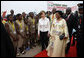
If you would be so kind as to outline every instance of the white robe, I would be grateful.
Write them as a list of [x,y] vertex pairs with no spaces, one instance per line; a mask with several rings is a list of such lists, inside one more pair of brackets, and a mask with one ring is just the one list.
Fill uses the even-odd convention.
[[[48,53],[46,54],[50,57],[65,57],[65,50],[66,44],[68,41],[69,37],[68,33],[67,24],[66,26],[66,21],[63,19],[58,22],[56,21],[58,20],[54,19],[53,25],[50,32],[51,37],[50,40],[49,44],[46,50],[47,50]],[[60,40],[59,38],[60,37],[58,36],[62,34],[65,33],[65,37],[68,37],[67,39]],[[53,46],[53,48],[51,47],[52,41],[54,43]],[[59,35],[56,33],[59,32],[60,32]],[[56,32],[55,33],[55,31],[56,31]]]

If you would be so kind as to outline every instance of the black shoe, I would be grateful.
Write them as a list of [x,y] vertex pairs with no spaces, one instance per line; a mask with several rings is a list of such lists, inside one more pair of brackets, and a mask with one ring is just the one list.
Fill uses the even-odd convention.
[[25,54],[27,52],[23,51],[22,50],[22,54]]
[[32,45],[35,47],[36,47],[36,45]]
[[65,52],[65,54],[68,54],[68,52]]
[[76,44],[73,44],[70,46],[74,46]]

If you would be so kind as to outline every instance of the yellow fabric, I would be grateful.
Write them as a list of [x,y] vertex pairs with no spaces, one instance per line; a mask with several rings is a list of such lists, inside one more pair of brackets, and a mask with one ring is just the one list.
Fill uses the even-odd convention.
[[13,31],[15,31],[15,27],[13,21],[12,23],[9,21],[8,20],[9,24],[11,24]]
[[17,19],[18,25],[19,23],[21,30],[22,28],[22,19],[21,22],[18,20]]
[[2,23],[5,24],[7,22],[4,20],[2,20]]
[[33,17],[32,21],[34,25],[35,23],[35,19]]
[[28,26],[26,26],[26,30],[28,31]]
[[22,16],[22,21],[24,19]]
[[[69,38],[61,40],[59,38],[60,35],[64,33],[65,33],[65,37],[68,37],[68,31],[66,23],[66,22],[63,18],[61,21],[57,22],[56,19],[55,19],[53,23],[54,24],[52,28],[51,29],[50,33],[51,37],[49,41],[50,41],[48,46],[46,50],[47,50],[48,53],[47,54],[48,56],[53,57],[65,57],[65,49],[67,41]],[[51,47],[52,41],[54,43],[53,46],[53,48]],[[53,33],[53,31],[54,31],[54,32]],[[57,32],[58,32],[58,33],[57,34]]]

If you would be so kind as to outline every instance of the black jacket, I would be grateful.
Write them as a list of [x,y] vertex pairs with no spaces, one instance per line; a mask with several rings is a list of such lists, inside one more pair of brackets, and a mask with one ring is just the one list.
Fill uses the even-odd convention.
[[15,57],[16,56],[15,53],[13,45],[13,43],[12,43],[10,38],[4,27],[4,26],[1,22],[1,39],[0,37],[1,41],[1,57]]
[[67,18],[68,17],[65,13],[64,18],[65,19],[67,23],[69,34],[71,36],[73,28],[75,28],[75,18],[72,12],[71,14],[68,19],[69,20],[66,20]]

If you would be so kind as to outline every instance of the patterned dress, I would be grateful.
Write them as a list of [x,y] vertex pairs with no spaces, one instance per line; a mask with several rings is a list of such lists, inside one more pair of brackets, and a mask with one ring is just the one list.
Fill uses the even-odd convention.
[[[58,22],[55,18],[52,24],[52,27],[50,33],[51,37],[50,38],[49,44],[46,50],[47,50],[48,53],[47,54],[48,56],[53,57],[65,57],[65,50],[66,44],[68,41],[69,36],[68,35],[68,31],[66,23],[67,22],[63,19],[59,21]],[[65,37],[67,37],[67,39],[60,40],[59,37],[59,36],[63,34],[64,33],[65,33]]]

